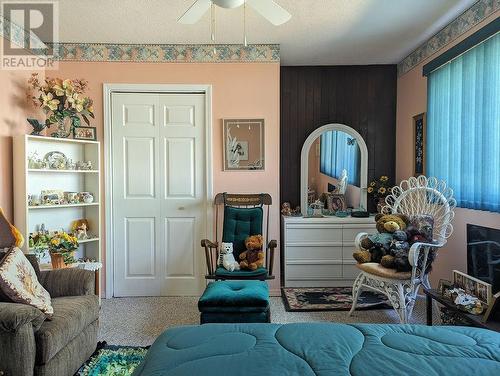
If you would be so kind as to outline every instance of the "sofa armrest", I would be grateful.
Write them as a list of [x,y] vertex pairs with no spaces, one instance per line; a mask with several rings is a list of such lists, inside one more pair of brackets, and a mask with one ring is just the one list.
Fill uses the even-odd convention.
[[87,270],[74,268],[68,268],[64,269],[58,269],[47,271],[41,271],[41,283],[53,298],[64,296],[72,296],[91,295],[95,294],[95,272]]
[[0,374],[11,375],[15,375],[32,376],[34,372],[36,349],[34,333],[38,329],[45,319],[45,315],[41,311],[34,307],[22,304],[4,302],[0,302]]
[[14,333],[22,326],[26,324],[31,324],[33,329],[36,331],[44,321],[46,317],[44,313],[38,309],[30,305],[5,302],[0,302],[0,333]]

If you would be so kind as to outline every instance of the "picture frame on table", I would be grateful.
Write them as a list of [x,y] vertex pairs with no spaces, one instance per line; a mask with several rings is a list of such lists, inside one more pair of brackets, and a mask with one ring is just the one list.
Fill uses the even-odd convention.
[[425,170],[426,138],[426,113],[424,112],[413,117],[413,128],[414,150],[414,176],[425,175]]
[[82,126],[75,126],[73,130],[73,138],[79,140],[81,140],[96,141],[97,139],[96,131],[96,127]]
[[439,293],[443,296],[444,296],[445,291],[453,288],[453,282],[444,279],[440,279],[439,281],[438,288]]
[[500,312],[500,291],[492,296],[491,302],[486,311],[483,317],[483,322],[485,323],[489,320],[494,317],[496,313]]
[[492,285],[481,280],[464,273],[457,270],[453,270],[453,283],[454,287],[460,288],[464,290],[468,294],[477,297],[478,299],[489,307],[492,302]]

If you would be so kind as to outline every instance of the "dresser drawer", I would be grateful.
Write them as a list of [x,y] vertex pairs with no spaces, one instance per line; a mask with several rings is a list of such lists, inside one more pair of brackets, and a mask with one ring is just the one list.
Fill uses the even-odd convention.
[[364,232],[371,234],[376,232],[376,228],[374,223],[373,225],[354,225],[344,226],[343,231],[342,237],[343,241],[344,244],[353,243],[356,237],[359,233]]
[[336,263],[308,264],[302,263],[298,264],[286,264],[286,280],[318,280],[335,279],[342,278],[342,263]]
[[342,254],[343,246],[306,246],[302,245],[296,246],[292,246],[288,245],[285,249],[285,258],[288,262],[288,260],[337,260],[340,262],[342,259]]
[[293,243],[306,243],[310,244],[319,243],[337,243],[341,246],[342,240],[342,226],[338,225],[316,225],[318,224],[310,225],[292,224],[286,226],[285,234],[286,244]]

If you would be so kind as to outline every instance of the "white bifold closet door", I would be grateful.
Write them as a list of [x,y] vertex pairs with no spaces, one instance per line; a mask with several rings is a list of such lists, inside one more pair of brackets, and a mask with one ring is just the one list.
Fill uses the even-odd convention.
[[112,93],[112,144],[113,166],[112,173],[114,260],[114,296],[152,296],[197,295],[201,292],[204,284],[203,273],[204,268],[200,240],[206,236],[206,203],[205,94]]

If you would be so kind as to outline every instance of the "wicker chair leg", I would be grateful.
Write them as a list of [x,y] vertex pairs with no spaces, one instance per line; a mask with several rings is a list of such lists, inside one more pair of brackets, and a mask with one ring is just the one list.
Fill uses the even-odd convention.
[[354,282],[352,290],[352,305],[348,315],[351,316],[355,310],[357,303],[357,301],[362,290],[362,286],[365,278],[363,271],[357,277],[355,281]]

